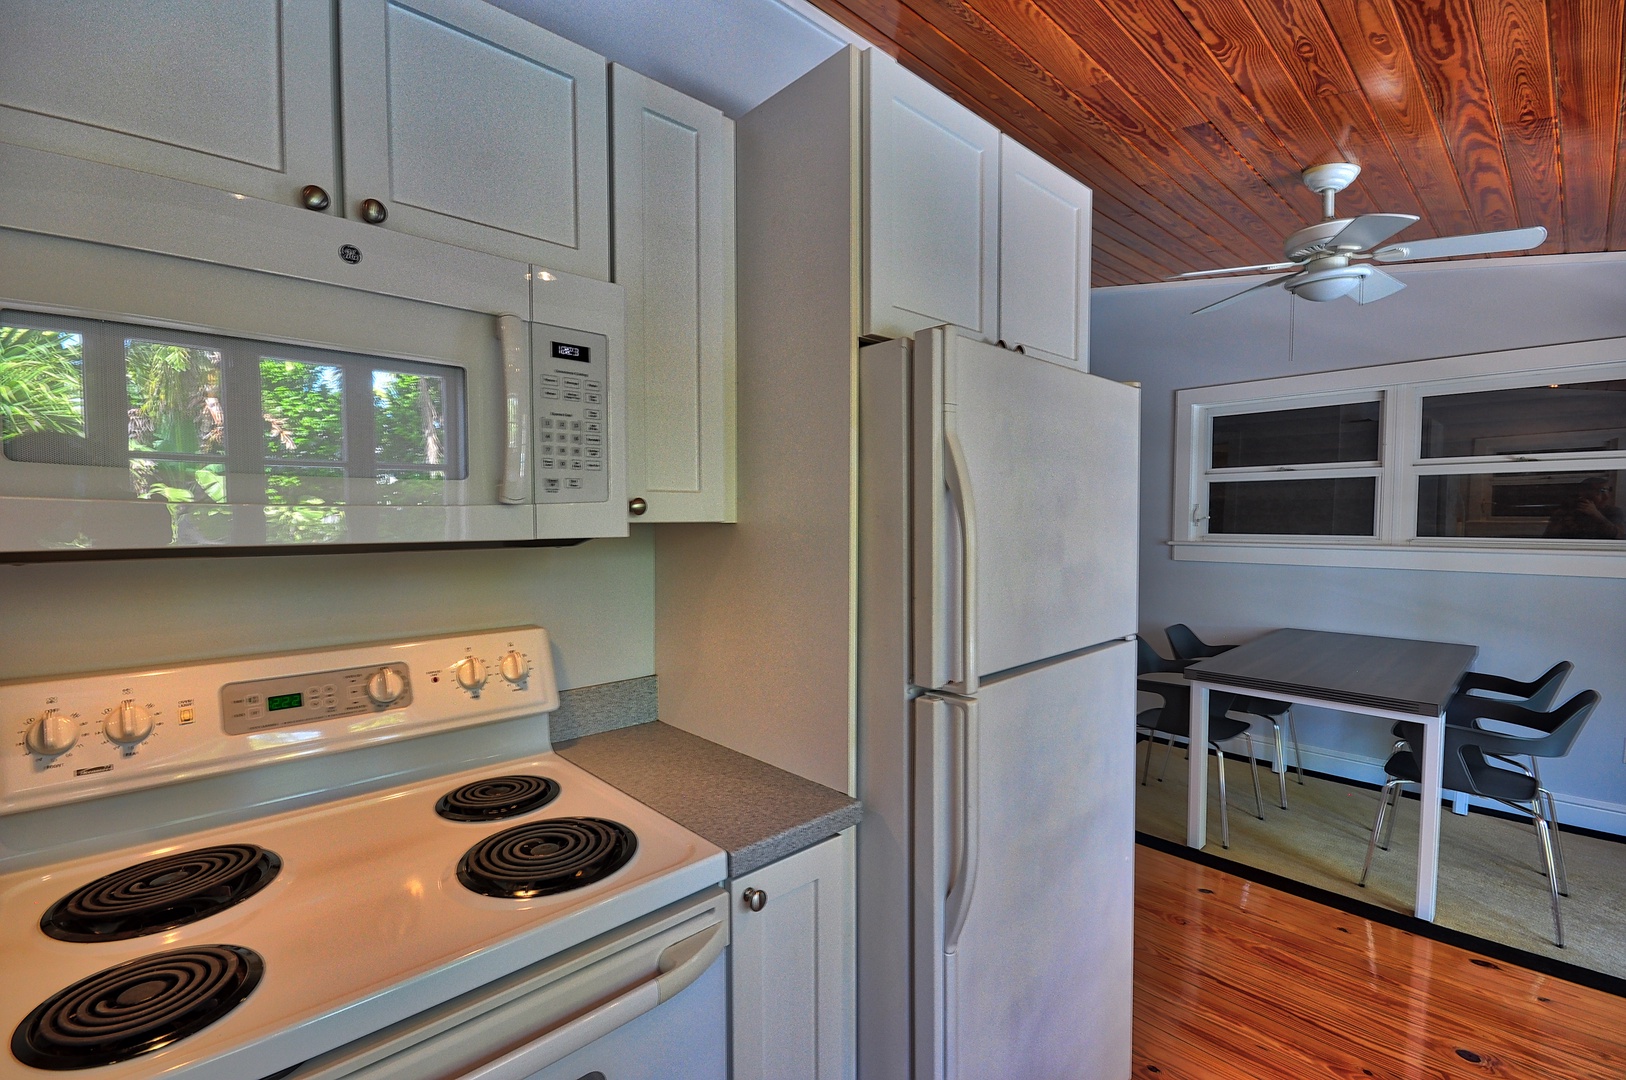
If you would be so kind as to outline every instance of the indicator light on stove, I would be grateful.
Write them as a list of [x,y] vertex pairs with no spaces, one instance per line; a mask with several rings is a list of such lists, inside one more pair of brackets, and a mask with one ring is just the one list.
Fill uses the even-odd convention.
[[367,694],[374,703],[381,705],[387,705],[397,700],[404,691],[404,681],[397,669],[386,667],[378,670],[370,676],[366,685]]
[[131,700],[127,699],[108,714],[104,724],[104,732],[109,740],[123,747],[133,747],[147,738],[152,733],[153,723],[151,716],[145,708]]
[[511,684],[520,685],[526,681],[530,672],[530,666],[527,658],[517,650],[511,650],[502,657],[500,663],[500,669],[503,679]]
[[25,743],[30,752],[40,756],[53,757],[66,752],[76,744],[78,737],[77,723],[53,710],[46,710],[29,728],[25,737]]
[[454,668],[455,675],[458,683],[464,689],[477,694],[487,681],[487,672],[485,662],[478,657],[470,656],[458,661]]

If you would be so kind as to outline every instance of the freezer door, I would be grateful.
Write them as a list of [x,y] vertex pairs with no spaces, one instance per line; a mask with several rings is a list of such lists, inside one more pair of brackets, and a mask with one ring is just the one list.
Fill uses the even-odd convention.
[[1136,633],[1139,389],[963,337],[951,327],[937,327],[916,336],[913,360],[914,680],[920,686],[974,694],[978,678]]
[[916,1080],[1122,1080],[1130,1074],[1133,906],[1134,650],[1121,641],[984,685],[973,703],[925,700],[917,714],[920,832],[917,837]]

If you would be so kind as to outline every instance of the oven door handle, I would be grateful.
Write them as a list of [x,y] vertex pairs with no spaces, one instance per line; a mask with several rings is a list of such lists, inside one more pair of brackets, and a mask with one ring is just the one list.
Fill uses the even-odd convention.
[[525,322],[518,316],[510,313],[497,316],[496,329],[501,349],[504,381],[505,439],[504,472],[499,494],[500,501],[506,504],[530,503],[533,499],[529,474],[530,456],[530,383],[526,352]]
[[657,975],[609,1001],[498,1058],[461,1075],[459,1080],[524,1080],[667,1001],[700,977],[721,954],[728,941],[726,923],[719,922],[666,948],[661,952]]

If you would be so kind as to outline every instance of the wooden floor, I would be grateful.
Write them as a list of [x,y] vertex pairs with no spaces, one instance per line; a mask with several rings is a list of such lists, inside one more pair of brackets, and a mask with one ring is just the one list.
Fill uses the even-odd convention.
[[1444,1077],[1618,1080],[1626,1076],[1626,1000],[1422,938],[1140,846],[1137,852],[1134,1077],[1169,1080],[1437,1080]]

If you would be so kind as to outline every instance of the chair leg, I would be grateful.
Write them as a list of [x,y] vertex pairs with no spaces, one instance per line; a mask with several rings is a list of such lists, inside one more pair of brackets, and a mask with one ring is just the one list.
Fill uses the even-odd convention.
[[1302,766],[1302,755],[1296,730],[1296,724],[1291,706],[1285,715],[1288,722],[1290,736],[1294,751],[1295,765],[1298,775],[1298,781],[1302,786],[1304,783],[1304,774]]
[[1276,773],[1278,781],[1280,807],[1284,810],[1288,809],[1286,781],[1288,770],[1288,766],[1285,757],[1281,726],[1277,721],[1272,720]]
[[1559,905],[1558,873],[1555,864],[1550,829],[1541,807],[1542,801],[1539,795],[1532,803],[1532,811],[1538,835],[1541,842],[1546,861],[1554,928],[1554,937],[1555,945],[1560,948],[1564,947]]
[[1542,785],[1537,760],[1533,756],[1528,759],[1532,776],[1538,787],[1538,795],[1544,795],[1546,800],[1546,816],[1550,826],[1552,843],[1558,875],[1559,895],[1569,896],[1566,869],[1562,850],[1561,833],[1554,799],[1551,792]]
[[1390,793],[1396,782],[1390,781],[1380,793],[1380,799],[1370,836],[1368,848],[1360,877],[1357,884],[1361,887],[1365,886],[1378,841],[1378,837],[1388,815]]
[[[1174,740],[1172,735],[1168,737],[1166,754],[1164,762],[1160,771],[1159,781],[1163,782],[1166,776],[1170,761],[1172,758],[1174,747]],[[1189,744],[1188,746],[1188,757],[1189,755]]]
[[1262,808],[1262,796],[1257,763],[1251,731],[1245,731],[1244,736],[1247,743],[1253,782],[1256,799],[1256,815],[1260,821],[1265,820]]
[[1141,781],[1141,786],[1146,786],[1148,780],[1152,756],[1156,745],[1156,731],[1149,731],[1147,742],[1146,758]]
[[1226,786],[1225,765],[1225,757],[1217,745],[1214,748],[1217,762],[1221,825],[1222,833],[1222,847],[1228,849],[1229,845],[1228,818],[1228,802]]
[[1389,797],[1391,811],[1387,820],[1385,832],[1379,846],[1386,851],[1390,850],[1395,823],[1398,818],[1398,808],[1404,781],[1391,781],[1386,787],[1386,792],[1391,786],[1393,790]]

